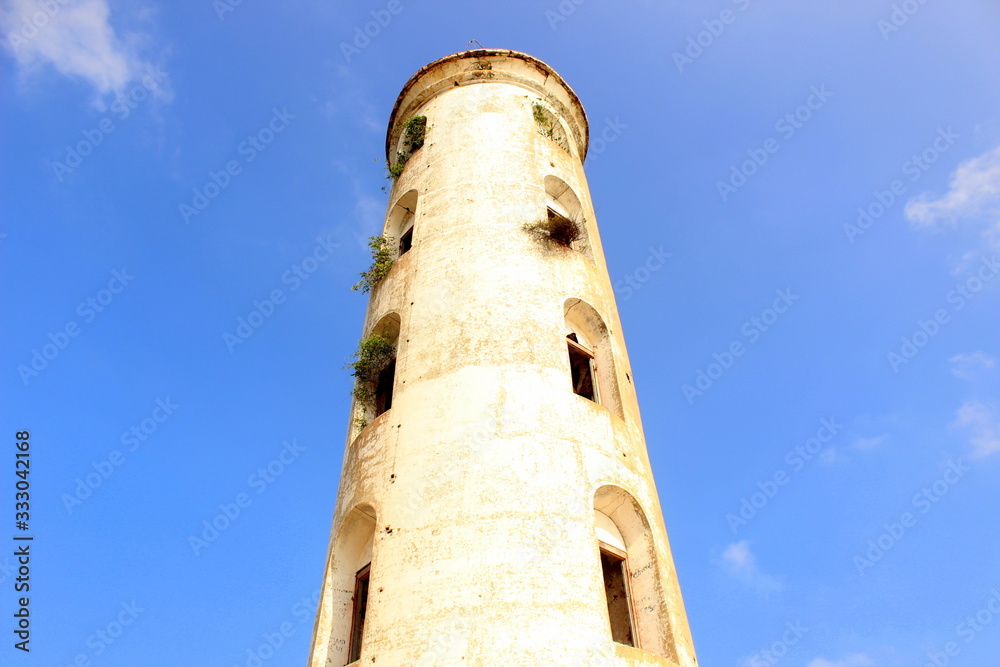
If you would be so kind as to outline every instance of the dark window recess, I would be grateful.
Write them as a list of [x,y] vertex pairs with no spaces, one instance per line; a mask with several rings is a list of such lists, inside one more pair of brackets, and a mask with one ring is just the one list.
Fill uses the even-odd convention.
[[401,237],[399,243],[399,255],[401,256],[411,249],[412,245],[413,227],[410,227]]
[[601,549],[600,554],[613,642],[635,647],[627,587],[627,573],[625,567],[625,559]]
[[395,367],[396,363],[394,358],[379,374],[376,390],[375,399],[375,417],[389,410],[392,406]]
[[355,590],[353,601],[353,616],[348,661],[353,662],[360,659],[363,630],[366,615],[370,576],[370,563],[357,572]]
[[576,333],[567,336],[567,341],[573,388],[574,393],[596,402],[592,362],[593,355],[579,344],[576,340]]

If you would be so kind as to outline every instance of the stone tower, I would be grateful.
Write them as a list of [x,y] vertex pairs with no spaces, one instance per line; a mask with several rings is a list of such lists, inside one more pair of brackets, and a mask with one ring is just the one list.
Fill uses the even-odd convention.
[[529,54],[482,48],[447,56],[420,69],[403,87],[389,120],[385,152],[395,174],[383,231],[395,262],[372,288],[362,337],[371,344],[353,407],[309,667],[349,665],[426,666],[653,665],[695,667],[696,658],[644,440],[632,374],[583,166],[588,146],[588,121],[577,95],[552,68]]

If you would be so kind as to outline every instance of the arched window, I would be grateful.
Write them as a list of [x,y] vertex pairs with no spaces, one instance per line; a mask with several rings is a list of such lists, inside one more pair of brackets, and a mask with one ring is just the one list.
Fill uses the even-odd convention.
[[630,646],[635,646],[634,613],[629,585],[630,573],[626,548],[623,537],[611,518],[595,509],[595,520],[610,627],[613,641]]
[[571,247],[592,259],[592,254],[586,220],[581,203],[576,195],[567,183],[557,177],[549,175],[545,177],[544,182],[546,197],[546,219],[551,222],[556,221],[567,221],[576,226],[579,231],[579,237],[573,241]]
[[384,235],[395,240],[398,258],[402,256],[412,248],[418,195],[416,190],[410,190],[399,198],[386,220]]
[[400,328],[400,316],[395,313],[390,313],[382,318],[373,329],[373,334],[380,336],[391,345],[392,349],[391,355],[377,374],[374,390],[373,416],[377,417],[391,408],[395,381],[396,357],[396,350],[398,343]]
[[593,307],[579,299],[568,299],[565,303],[564,333],[568,352],[571,382],[574,393],[605,406],[619,417],[623,416],[609,332],[603,320]]
[[371,505],[361,504],[351,510],[345,518],[332,545],[328,576],[326,580],[318,627],[330,627],[330,632],[327,643],[314,646],[310,664],[342,667],[360,659],[364,648],[364,634],[365,620],[370,614],[368,594],[369,584],[375,572],[373,556],[376,515]]
[[400,335],[400,316],[396,313],[389,313],[381,318],[372,329],[370,334],[360,342],[355,361],[350,364],[354,369],[355,426],[359,433],[372,420],[391,409],[394,397],[397,348]]
[[618,486],[606,485],[598,489],[594,497],[595,534],[604,582],[611,635],[615,642],[632,646],[676,661],[676,650],[664,594],[665,588],[662,581],[651,529],[643,511],[632,495]]
[[535,121],[536,128],[538,132],[558,145],[566,152],[570,154],[570,149],[563,124],[558,114],[547,105],[538,100],[532,101],[532,114]]

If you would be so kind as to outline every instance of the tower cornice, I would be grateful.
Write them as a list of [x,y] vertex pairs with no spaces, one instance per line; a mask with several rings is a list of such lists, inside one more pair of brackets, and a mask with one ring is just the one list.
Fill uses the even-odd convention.
[[387,160],[392,160],[392,150],[399,138],[402,122],[439,93],[456,86],[503,82],[518,85],[541,96],[562,116],[569,126],[578,147],[581,161],[586,158],[589,139],[589,125],[584,108],[575,92],[553,68],[534,56],[513,50],[484,48],[464,51],[446,56],[422,67],[405,84],[396,100],[389,120],[385,146]]

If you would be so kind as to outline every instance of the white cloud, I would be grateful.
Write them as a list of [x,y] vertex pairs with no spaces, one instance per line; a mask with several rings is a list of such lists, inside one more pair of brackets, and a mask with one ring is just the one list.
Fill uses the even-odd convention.
[[822,451],[819,455],[819,461],[825,465],[831,465],[835,463],[848,461],[848,459],[838,453],[837,448],[832,446]]
[[948,360],[952,365],[951,372],[955,376],[965,380],[972,380],[981,370],[991,370],[996,367],[996,358],[993,357],[981,351],[977,351],[970,354],[961,353],[953,356]]
[[4,44],[17,60],[26,76],[46,66],[50,66],[67,77],[81,79],[94,87],[100,106],[105,95],[122,95],[130,83],[141,78],[152,65],[139,58],[134,45],[147,39],[140,34],[131,34],[127,44],[118,38],[110,23],[110,11],[106,0],[81,0],[74,2],[59,0],[43,3],[26,0],[9,0],[0,12],[0,25],[4,32]]
[[917,227],[936,228],[946,225],[953,226],[962,218],[976,219],[986,227],[983,234],[988,249],[1000,250],[1000,146],[960,164],[950,178],[950,191],[938,200],[931,200],[926,192],[907,202],[904,211],[907,219]]
[[869,437],[858,437],[854,440],[853,445],[856,448],[862,450],[868,450],[876,448],[886,441],[888,436],[882,435],[883,436]]
[[762,573],[757,566],[755,558],[750,550],[748,541],[745,540],[728,545],[723,552],[721,562],[722,567],[729,574],[744,584],[760,593],[766,594],[783,590],[783,582],[778,578]]
[[872,667],[874,664],[872,660],[863,654],[852,654],[839,660],[833,661],[822,658],[818,658],[808,663],[807,667]]
[[974,158],[963,162],[950,177],[950,191],[943,197],[937,200],[931,201],[926,193],[912,199],[906,204],[905,211],[907,218],[918,226],[933,227],[942,223],[955,224],[959,218],[994,213],[1000,208],[1000,146]]
[[868,437],[856,436],[851,444],[849,448],[840,448],[833,446],[828,447],[819,454],[818,459],[822,464],[829,465],[850,462],[849,450],[854,450],[867,451],[879,447],[888,439],[888,435],[882,435],[880,436]]
[[1000,413],[995,406],[974,400],[965,403],[956,412],[955,425],[967,429],[971,432],[970,442],[973,448],[972,457],[977,458],[983,458],[991,455],[1000,452]]
[[328,59],[326,64],[335,68],[340,81],[332,84],[326,99],[322,102],[321,107],[325,115],[332,120],[336,119],[339,128],[348,120],[353,123],[359,122],[366,128],[377,135],[384,137],[388,118],[383,116],[379,109],[368,94],[367,87],[358,80],[353,70],[341,64],[334,64]]

